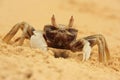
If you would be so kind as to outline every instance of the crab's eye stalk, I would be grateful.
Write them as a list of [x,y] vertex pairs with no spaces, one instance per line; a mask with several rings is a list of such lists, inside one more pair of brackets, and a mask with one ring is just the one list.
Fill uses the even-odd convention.
[[69,21],[68,27],[72,27],[73,25],[74,19],[72,15]]
[[54,27],[57,27],[57,25],[55,20],[55,16],[53,15],[51,19],[51,22]]

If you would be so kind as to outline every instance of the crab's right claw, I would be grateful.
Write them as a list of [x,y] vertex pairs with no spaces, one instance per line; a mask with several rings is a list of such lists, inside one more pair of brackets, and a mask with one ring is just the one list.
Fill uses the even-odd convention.
[[30,39],[30,43],[32,48],[38,48],[44,51],[47,51],[47,45],[45,39],[44,39],[42,31],[34,31],[34,33],[33,31],[34,35],[32,35]]
[[83,48],[83,60],[81,61],[86,61],[90,58],[91,48],[90,43],[87,41],[86,40]]

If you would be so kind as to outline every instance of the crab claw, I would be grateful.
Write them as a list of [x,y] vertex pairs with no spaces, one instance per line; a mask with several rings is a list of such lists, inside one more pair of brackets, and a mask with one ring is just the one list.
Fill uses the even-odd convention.
[[32,35],[30,39],[30,43],[32,48],[38,48],[44,51],[47,51],[47,45],[43,37],[43,35],[42,31],[34,31],[34,33],[33,31],[34,35]]
[[81,61],[86,61],[90,58],[91,48],[90,43],[87,41],[85,41],[85,44],[83,48],[83,60]]

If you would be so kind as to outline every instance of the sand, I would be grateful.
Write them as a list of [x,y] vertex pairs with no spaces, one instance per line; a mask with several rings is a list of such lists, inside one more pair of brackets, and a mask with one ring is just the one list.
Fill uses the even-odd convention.
[[[120,38],[120,1],[118,0],[42,0],[44,1],[36,0],[0,0],[0,80],[120,80],[120,42],[119,44]],[[88,61],[84,62],[81,61],[80,56],[76,56],[76,55],[66,58],[56,58],[51,54],[53,54],[50,50],[47,52],[43,52],[42,50],[38,49],[34,49],[30,48],[30,45],[29,40],[26,40],[22,46],[16,46],[11,44],[7,44],[2,41],[2,39],[5,35],[12,27],[14,25],[19,22],[25,21],[33,26],[38,30],[42,30],[45,24],[50,24],[50,19],[53,14],[55,15],[57,23],[60,24],[68,24],[68,21],[71,15],[73,15],[75,20],[74,27],[79,30],[78,37],[79,38],[81,38],[90,35],[96,34],[100,34],[104,35],[107,41],[109,48],[111,56],[111,60],[110,60],[109,64],[106,65],[98,62],[98,50],[96,45],[92,50],[92,53],[91,57]],[[20,32],[14,37],[14,39],[21,35]],[[70,52],[70,54],[74,54],[76,53]]]

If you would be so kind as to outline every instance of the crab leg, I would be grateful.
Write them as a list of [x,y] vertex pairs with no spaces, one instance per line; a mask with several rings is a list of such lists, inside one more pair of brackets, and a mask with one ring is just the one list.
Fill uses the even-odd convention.
[[9,42],[15,35],[18,31],[20,28],[23,32],[22,34],[21,37],[17,38],[15,41],[15,42],[19,41],[19,44],[17,45],[22,45],[25,38],[30,39],[31,35],[33,35],[33,31],[35,30],[33,27],[28,24],[24,22],[20,22],[22,23],[19,23],[14,26],[13,27],[7,34],[6,36],[5,34],[5,37],[3,39],[4,42],[9,43]]
[[19,23],[14,26],[13,27],[5,36],[3,39],[4,42],[9,43],[9,42],[14,36],[18,31],[20,27],[19,24]]
[[101,62],[105,61],[106,58],[108,62],[109,58],[110,60],[110,55],[106,41],[104,37],[104,36],[97,34],[99,35],[92,35],[84,38],[84,39],[89,41],[90,43],[91,48],[92,47],[97,44],[98,46],[99,58],[100,63]]
[[23,32],[19,40],[19,44],[17,45],[22,45],[26,37],[27,31],[29,26],[26,24],[24,26]]
[[110,58],[110,55],[106,41],[104,37],[105,36],[99,35],[93,35],[86,37],[82,39],[77,40],[71,43],[70,45],[70,49],[73,51],[83,51],[84,52],[83,55],[83,61],[86,60],[88,60],[90,56],[91,50],[92,47],[96,45],[98,45],[99,60],[101,62],[105,62],[107,59],[107,62]]

